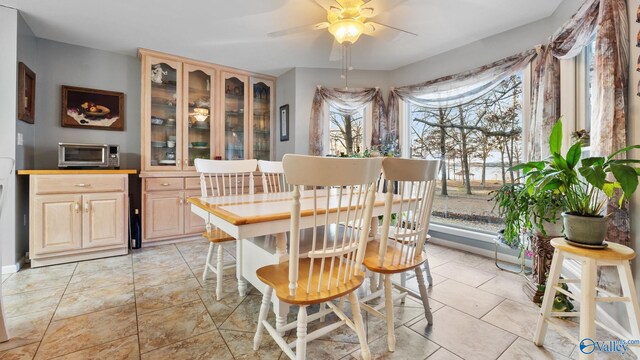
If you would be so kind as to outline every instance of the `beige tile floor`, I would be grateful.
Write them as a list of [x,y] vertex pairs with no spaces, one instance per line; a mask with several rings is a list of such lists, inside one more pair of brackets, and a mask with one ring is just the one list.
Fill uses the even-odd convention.
[[[26,270],[2,278],[2,286],[8,324],[13,337],[10,341],[0,344],[0,359],[286,359],[274,342],[266,334],[259,352],[251,349],[261,298],[259,292],[252,287],[245,298],[238,297],[233,270],[224,276],[225,297],[220,301],[215,301],[215,280],[202,281],[201,276],[209,243],[197,241],[146,248],[125,256]],[[387,352],[385,322],[372,316],[364,315],[368,339],[374,359],[577,359],[577,349],[569,340],[550,329],[545,348],[538,348],[531,341],[538,310],[521,291],[525,280],[519,276],[499,271],[488,258],[429,244],[428,251],[435,285],[429,289],[435,325],[427,327],[421,304],[411,299],[395,308],[397,350],[393,353]],[[360,359],[357,337],[349,328],[343,328],[310,343],[307,350],[308,359]],[[570,332],[578,333],[577,323],[564,321]],[[408,282],[410,287],[417,287],[415,279]],[[229,248],[228,258],[232,258],[234,248]],[[318,324],[310,324],[309,331],[317,328]],[[295,318],[293,310],[289,320]]]

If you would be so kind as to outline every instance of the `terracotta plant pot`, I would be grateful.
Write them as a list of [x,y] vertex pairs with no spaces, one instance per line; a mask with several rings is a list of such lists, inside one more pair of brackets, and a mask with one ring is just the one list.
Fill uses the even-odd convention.
[[574,215],[564,212],[562,215],[564,226],[565,235],[570,241],[590,245],[601,245],[605,238],[607,230],[607,224],[608,218],[601,216],[596,217],[580,216]]

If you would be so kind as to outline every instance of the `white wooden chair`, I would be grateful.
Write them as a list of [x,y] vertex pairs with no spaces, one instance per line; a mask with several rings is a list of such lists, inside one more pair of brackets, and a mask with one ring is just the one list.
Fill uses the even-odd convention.
[[292,186],[288,184],[285,178],[282,162],[272,161],[258,160],[258,169],[261,173],[263,190],[264,193],[268,193],[289,192],[293,190]]
[[[2,157],[0,159],[0,220],[1,218],[2,210],[4,206],[4,200],[6,197],[7,189],[10,177],[13,172],[14,166],[14,161],[12,158]],[[2,298],[1,285],[0,286],[0,342],[8,341],[10,337],[6,323],[4,313],[4,307],[2,302]]]
[[[194,163],[197,171],[200,175],[201,197],[216,196],[226,196],[248,194],[254,194],[254,181],[253,174],[257,166],[257,160],[218,160],[196,159]],[[225,268],[232,268],[241,264],[241,243],[236,243],[236,262],[224,263],[224,252],[223,243],[237,240],[217,228],[213,228],[209,220],[206,225],[207,231],[202,235],[210,241],[205,268],[203,272],[203,280],[206,280],[208,270],[216,274],[216,298],[220,301],[222,294],[223,272]],[[246,294],[246,281],[240,276],[241,272],[237,270],[238,288],[241,297]],[[217,255],[214,267],[212,256],[217,245]]]
[[[348,159],[315,157],[299,155],[284,155],[283,164],[288,182],[294,186],[291,214],[291,242],[288,262],[263,267],[257,270],[257,277],[267,285],[262,302],[257,329],[254,340],[254,350],[258,349],[261,342],[262,333],[265,328],[290,359],[306,359],[306,343],[321,336],[343,325],[347,325],[357,333],[363,359],[371,359],[356,290],[364,281],[362,262],[373,205],[376,179],[380,171],[382,159]],[[299,306],[297,321],[276,329],[266,321],[274,288],[277,297],[284,302]],[[332,311],[339,317],[340,321],[323,327],[307,335],[307,323],[318,319]],[[312,229],[302,233],[311,235],[311,251],[300,254],[301,221]],[[280,334],[297,327],[297,340],[289,344]],[[347,317],[340,306],[348,294],[354,320]],[[307,306],[323,303],[329,308],[307,316]],[[306,186],[313,195],[301,200],[300,186]],[[346,226],[353,223],[362,223],[361,227]],[[333,299],[340,299],[340,305],[333,304]],[[330,208],[340,209],[331,213]]]
[[[388,190],[385,199],[385,213],[382,226],[380,240],[371,241],[367,244],[366,253],[363,263],[367,269],[384,277],[384,290],[379,290],[364,298],[361,305],[368,312],[387,321],[388,343],[389,351],[395,351],[395,343],[391,275],[414,270],[416,275],[419,289],[428,323],[432,324],[432,317],[428,301],[427,293],[421,266],[426,260],[426,255],[423,250],[427,235],[440,160],[425,160],[390,158],[385,158],[383,164],[383,171]],[[394,195],[401,198],[401,203],[397,212],[395,225],[390,224]],[[381,296],[384,291],[385,303],[373,307],[365,303]],[[385,315],[379,311],[383,306],[385,310]],[[406,292],[399,295],[404,298]]]

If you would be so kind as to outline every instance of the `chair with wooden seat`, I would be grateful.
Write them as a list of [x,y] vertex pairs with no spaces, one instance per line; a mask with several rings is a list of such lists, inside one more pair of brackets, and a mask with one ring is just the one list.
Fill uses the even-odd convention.
[[285,178],[282,162],[276,161],[272,161],[258,160],[258,169],[261,174],[263,191],[265,193],[270,193],[289,192],[294,189],[288,184]]
[[[196,172],[200,173],[201,197],[216,196],[228,196],[248,194],[254,194],[254,181],[253,174],[257,166],[257,160],[217,160],[195,159]],[[220,229],[212,227],[208,219],[206,225],[207,231],[202,235],[210,242],[205,268],[202,276],[205,281],[209,270],[216,274],[216,298],[220,301],[222,293],[223,272],[225,268],[232,268],[241,264],[241,243],[236,244],[236,262],[224,263],[224,252],[223,243],[237,240]],[[241,297],[246,294],[246,281],[240,276],[241,272],[237,270],[238,288]],[[213,266],[214,247],[218,247],[215,266]]]
[[[257,269],[257,277],[267,285],[264,294],[254,341],[254,349],[258,350],[265,328],[290,359],[306,359],[306,343],[346,324],[357,333],[363,359],[371,359],[356,291],[364,281],[362,264],[374,202],[375,182],[380,171],[382,159],[353,159],[314,157],[299,155],[284,155],[283,164],[287,181],[294,186],[292,196],[289,261]],[[277,329],[266,321],[273,291],[280,301],[299,306],[297,320]],[[323,327],[307,335],[307,324],[333,312],[341,320]],[[343,299],[348,296],[354,319],[349,318],[342,310]],[[281,334],[297,328],[297,339],[289,344]],[[310,315],[306,312],[309,306],[324,303],[329,307]],[[300,243],[311,244],[308,251],[301,252]],[[301,200],[300,186],[314,190],[306,190]],[[310,239],[302,239],[300,234],[310,234]],[[333,303],[334,299],[340,299],[340,306]],[[361,223],[359,227],[348,226],[354,223]],[[312,230],[300,232],[305,228]]]
[[[375,291],[362,300],[362,308],[373,315],[387,321],[388,343],[389,352],[395,350],[393,303],[391,276],[395,274],[401,274],[414,269],[428,324],[432,324],[432,317],[429,305],[422,267],[426,260],[425,246],[437,178],[440,166],[440,160],[427,160],[392,158],[385,158],[383,164],[384,179],[388,190],[385,196],[385,212],[379,240],[369,241],[363,263],[367,270],[378,274],[384,278],[384,289]],[[371,300],[382,297],[384,294],[385,302],[378,305],[366,304]],[[395,224],[391,224],[392,213],[396,214]],[[397,211],[393,210],[394,203],[398,202]],[[407,293],[403,292],[400,296],[404,298]],[[384,307],[384,314],[379,311]]]

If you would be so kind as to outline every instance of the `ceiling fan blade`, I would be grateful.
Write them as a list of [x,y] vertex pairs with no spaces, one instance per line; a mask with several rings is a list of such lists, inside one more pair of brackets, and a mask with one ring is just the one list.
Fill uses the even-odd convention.
[[393,0],[389,1],[373,0],[364,0],[361,6],[361,13],[363,17],[369,18],[376,17],[382,13],[387,12],[409,0]]
[[331,6],[335,6],[334,7],[337,5],[341,7],[343,6],[336,0],[310,0],[312,1],[321,8],[326,11],[329,11]]
[[342,56],[343,46],[335,40],[334,39],[329,59],[331,61],[338,61],[342,59]]
[[374,34],[379,31],[380,31],[381,26],[382,27],[398,31],[404,33],[416,36],[418,36],[418,34],[405,30],[396,27],[381,23],[372,21],[369,21],[365,23],[365,34],[373,36],[377,36]]
[[320,22],[322,23],[311,24],[294,27],[287,29],[282,30],[273,32],[267,34],[268,37],[278,37],[285,36],[302,32],[306,31],[310,31],[324,29],[331,25],[327,22]]

